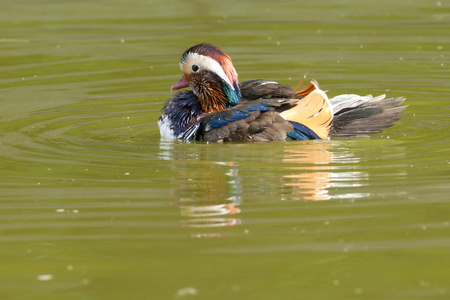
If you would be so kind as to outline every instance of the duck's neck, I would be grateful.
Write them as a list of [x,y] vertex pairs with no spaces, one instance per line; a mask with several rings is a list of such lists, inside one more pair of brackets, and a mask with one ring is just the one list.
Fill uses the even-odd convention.
[[233,83],[233,87],[232,87],[226,83],[223,83],[223,85],[222,89],[224,92],[227,98],[227,107],[231,107],[237,105],[241,99],[242,97],[239,86],[239,84],[237,81]]
[[241,99],[241,95],[238,82],[235,82],[232,87],[226,82],[220,79],[214,78],[215,80],[210,80],[204,82],[195,89],[193,89],[204,112],[208,113],[225,109],[237,105]]

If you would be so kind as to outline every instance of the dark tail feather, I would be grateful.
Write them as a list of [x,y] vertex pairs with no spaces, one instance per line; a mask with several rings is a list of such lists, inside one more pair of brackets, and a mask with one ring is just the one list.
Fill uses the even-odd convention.
[[371,134],[380,133],[386,128],[390,127],[405,114],[400,112],[408,106],[400,106],[406,98],[401,97],[384,99],[384,95],[376,97],[368,96],[363,97],[355,95],[341,95],[330,100],[333,106],[334,116],[332,127],[330,134],[330,138],[340,138],[352,137]]

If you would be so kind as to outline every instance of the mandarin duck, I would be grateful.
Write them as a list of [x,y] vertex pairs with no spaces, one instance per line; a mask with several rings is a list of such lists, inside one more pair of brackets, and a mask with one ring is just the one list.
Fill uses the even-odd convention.
[[401,97],[385,99],[384,95],[376,97],[347,94],[328,99],[326,93],[320,89],[317,81],[312,81],[304,88],[297,91],[289,86],[266,80],[251,80],[239,84],[237,73],[229,56],[219,48],[210,44],[198,44],[185,51],[180,59],[180,67],[183,74],[180,80],[171,87],[172,91],[190,87],[190,90],[181,91],[165,103],[158,123],[162,137],[169,139],[192,140],[211,142],[249,141],[303,140],[320,139],[325,140],[335,137],[351,137],[381,132],[402,117],[401,111],[407,106],[400,106],[405,99]]

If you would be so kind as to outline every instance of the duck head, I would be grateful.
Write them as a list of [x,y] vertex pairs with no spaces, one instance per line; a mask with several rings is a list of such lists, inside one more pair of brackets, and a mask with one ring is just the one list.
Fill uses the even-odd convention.
[[241,98],[237,73],[229,56],[219,48],[210,44],[199,44],[190,48],[184,52],[180,61],[180,65],[183,75],[179,81],[171,87],[172,91],[188,87],[191,87],[193,93],[197,98],[203,110],[207,113],[224,109],[236,105]]

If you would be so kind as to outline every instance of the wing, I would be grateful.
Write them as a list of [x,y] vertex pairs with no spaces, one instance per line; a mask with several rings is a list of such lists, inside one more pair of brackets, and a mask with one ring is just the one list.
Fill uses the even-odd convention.
[[[265,105],[273,108],[280,113],[283,118],[289,120],[294,126],[295,130],[292,134],[288,135],[290,139],[300,140],[317,139],[328,139],[333,118],[333,114],[330,103],[325,92],[321,91],[316,81],[312,81],[304,88],[296,92],[289,86],[283,86],[273,81],[261,80],[254,80],[245,82],[241,85],[244,97],[250,99],[255,99],[258,97],[264,97],[263,102]],[[291,99],[293,100],[282,100],[276,98]],[[278,100],[278,103],[271,100]],[[293,99],[302,99],[300,101]]]
[[[277,98],[282,99],[301,99],[309,94],[313,91],[319,88],[318,83],[314,80],[307,84],[307,86],[297,91],[293,89],[288,85],[282,85],[274,81],[264,80],[258,79],[244,82],[240,84],[241,93],[243,98],[248,100],[265,99]],[[304,81],[302,80],[299,85]]]
[[266,99],[277,98],[292,99],[296,98],[296,92],[288,85],[284,86],[274,81],[264,80],[258,79],[256,80],[252,80],[241,83],[240,86],[242,98],[247,100]]
[[290,105],[290,100],[260,99],[253,101],[247,101],[232,108],[208,114],[182,134],[178,139],[187,139],[211,142],[250,141],[265,141],[286,140],[288,134],[294,130],[293,125],[288,121],[283,119],[278,112],[275,111],[271,104],[276,107],[284,105]]

